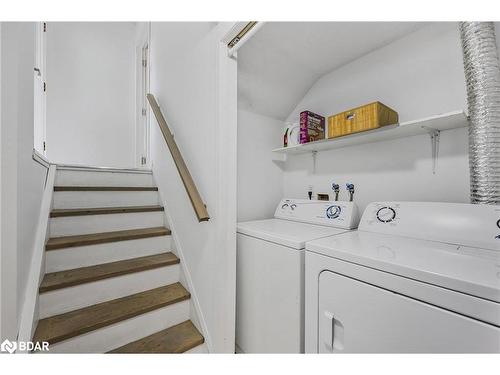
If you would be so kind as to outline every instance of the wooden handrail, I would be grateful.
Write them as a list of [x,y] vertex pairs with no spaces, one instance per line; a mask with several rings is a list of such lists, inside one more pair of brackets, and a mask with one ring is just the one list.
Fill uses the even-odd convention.
[[171,132],[155,98],[152,94],[148,93],[147,98],[155,116],[161,131],[172,156],[180,176],[198,219],[200,222],[209,220],[209,214],[189,171]]

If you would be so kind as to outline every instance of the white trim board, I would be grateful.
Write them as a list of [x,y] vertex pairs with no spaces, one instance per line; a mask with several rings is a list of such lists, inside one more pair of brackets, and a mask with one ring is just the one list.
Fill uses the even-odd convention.
[[35,148],[33,148],[32,157],[34,161],[35,161],[44,167],[48,169],[49,168],[51,164],[49,160],[42,154],[38,152]]
[[44,275],[44,265],[45,245],[47,238],[49,217],[52,205],[52,201],[56,171],[56,165],[50,165],[42,199],[40,211],[33,247],[32,256],[24,301],[22,307],[18,340],[21,341],[30,341],[34,332],[38,319],[38,294],[39,286]]
[[[221,308],[218,318],[216,329],[223,332],[223,342],[217,343],[221,351],[234,354],[236,317],[236,233],[237,211],[237,75],[237,59],[228,55],[227,43],[225,42],[234,29],[234,23],[221,23],[218,25],[223,36],[219,42],[218,48],[217,81],[217,102],[216,167],[217,188],[216,192],[215,223],[215,235],[216,241],[215,264],[222,265],[214,280],[217,290],[223,291],[224,295],[217,295],[218,304]],[[247,41],[252,36],[247,34]]]
[[33,128],[34,126],[33,148],[36,149],[38,154],[42,155],[46,155],[46,136],[47,132],[46,130],[47,94],[45,90],[46,80],[47,82],[46,59],[47,52],[46,33],[47,22],[35,22],[35,64],[33,73],[34,95],[34,117]]
[[[139,22],[137,28],[135,47],[135,116],[134,122],[135,140],[135,161],[138,168],[151,168],[150,138],[151,130],[151,112],[150,107],[144,94],[149,92],[150,82],[150,68],[151,64],[150,57],[150,22]],[[146,159],[146,164],[141,164],[143,155]],[[146,59],[146,66],[143,65],[143,59]],[[146,111],[145,115],[142,114],[143,107]],[[148,52],[144,56],[144,49]]]

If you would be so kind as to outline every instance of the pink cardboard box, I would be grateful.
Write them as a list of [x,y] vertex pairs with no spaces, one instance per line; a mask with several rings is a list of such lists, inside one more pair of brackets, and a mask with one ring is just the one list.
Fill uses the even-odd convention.
[[315,141],[320,140],[325,138],[325,119],[324,117],[309,111],[304,111],[300,113],[300,142],[301,144]]

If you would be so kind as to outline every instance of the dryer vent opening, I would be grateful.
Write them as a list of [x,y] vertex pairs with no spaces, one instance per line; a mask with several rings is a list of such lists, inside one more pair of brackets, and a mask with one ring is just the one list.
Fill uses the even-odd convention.
[[494,24],[490,22],[462,22],[458,25],[462,44],[468,103],[468,109],[470,117],[469,138],[469,156],[471,185],[470,190],[471,202],[483,204],[500,204],[500,67],[496,42]]

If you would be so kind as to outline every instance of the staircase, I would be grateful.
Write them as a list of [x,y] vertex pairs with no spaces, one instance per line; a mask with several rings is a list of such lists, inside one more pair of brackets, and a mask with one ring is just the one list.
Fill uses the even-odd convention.
[[206,351],[203,337],[191,320],[190,293],[180,281],[182,272],[179,258],[172,250],[171,232],[165,225],[164,209],[159,203],[158,189],[154,185],[152,173],[147,171],[105,170],[78,168],[57,169],[49,228],[49,236],[45,250],[45,274],[39,288],[38,307],[39,321],[32,341],[49,341],[50,352],[83,353],[177,353]]

